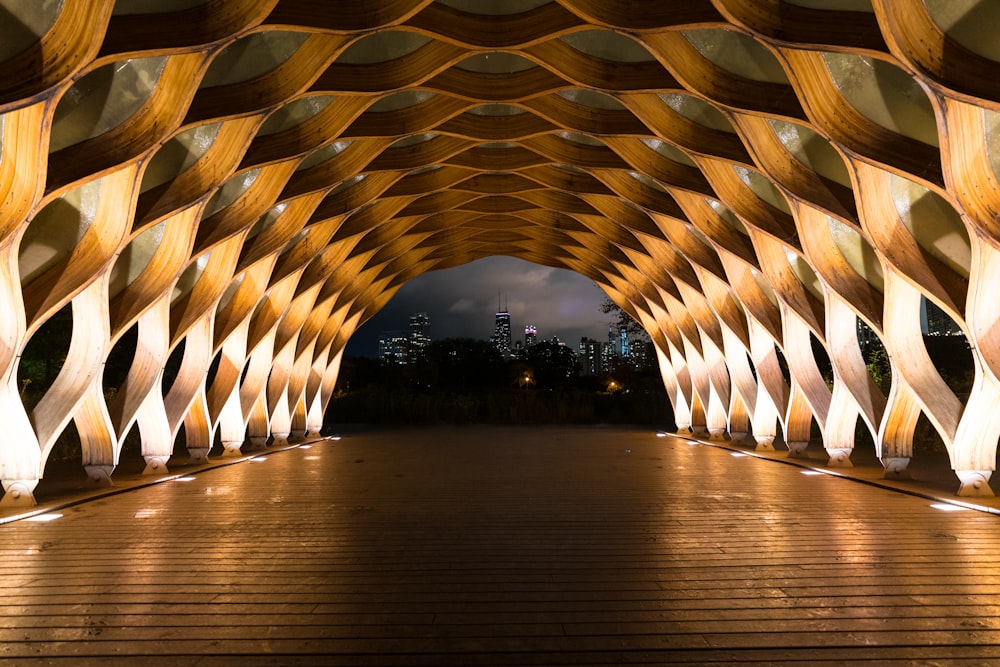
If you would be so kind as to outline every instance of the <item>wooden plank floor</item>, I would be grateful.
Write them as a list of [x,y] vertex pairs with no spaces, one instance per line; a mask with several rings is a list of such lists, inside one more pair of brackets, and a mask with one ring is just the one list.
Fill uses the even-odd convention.
[[941,512],[926,499],[827,475],[804,475],[801,468],[639,430],[478,428],[367,432],[201,472],[188,481],[174,480],[69,507],[53,522],[14,521],[0,527],[0,661],[14,665],[449,665],[812,664],[1000,665],[1000,516],[974,511]]

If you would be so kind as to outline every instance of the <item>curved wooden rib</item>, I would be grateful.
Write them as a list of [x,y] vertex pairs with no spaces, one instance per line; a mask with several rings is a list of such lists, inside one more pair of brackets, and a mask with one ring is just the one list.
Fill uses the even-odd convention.
[[40,40],[13,58],[0,63],[0,111],[6,106],[12,106],[23,100],[61,87],[94,58],[100,45],[99,41],[110,18],[113,6],[99,0],[86,0],[82,2],[69,3],[62,8],[54,24]]

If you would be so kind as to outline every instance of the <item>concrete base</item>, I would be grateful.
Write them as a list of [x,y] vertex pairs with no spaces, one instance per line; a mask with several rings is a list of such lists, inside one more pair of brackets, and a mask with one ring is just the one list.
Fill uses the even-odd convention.
[[910,459],[909,457],[889,457],[880,459],[884,467],[883,479],[902,480],[911,478],[908,470],[908,466]]
[[754,439],[756,443],[755,448],[756,451],[775,451],[775,448],[773,444],[774,436],[755,436]]
[[167,465],[170,456],[143,456],[147,463],[142,475],[165,475],[169,473]]
[[306,432],[305,430],[297,430],[291,432],[288,437],[288,442],[301,442],[305,440]]
[[39,479],[27,480],[9,480],[5,479],[0,481],[5,492],[2,499],[0,499],[0,506],[5,507],[32,507],[36,505],[36,501],[33,495],[33,492],[38,483]]
[[113,486],[111,476],[115,468],[115,465],[86,465],[84,467],[90,482],[97,486],[104,487],[109,487]]
[[208,455],[210,450],[207,448],[198,448],[196,449],[188,448],[189,459],[189,463],[200,465],[207,464],[209,461]]
[[246,450],[248,452],[258,452],[266,449],[267,437],[265,436],[250,436],[247,441]]
[[853,450],[849,448],[836,448],[838,449],[827,448],[826,450],[829,456],[829,460],[827,464],[830,467],[853,467],[850,457]]
[[991,497],[995,495],[989,485],[989,481],[992,471],[957,471],[956,469],[955,473],[959,478],[961,484],[957,494],[960,497]]
[[237,457],[242,454],[241,449],[243,445],[243,441],[222,441],[223,449],[222,457],[225,458]]
[[709,428],[708,431],[709,436],[709,440],[716,441],[725,441],[726,437],[726,432],[724,428]]
[[808,445],[808,441],[791,441],[787,442],[788,452],[788,458],[807,458],[806,452]]
[[272,433],[273,438],[273,442],[271,444],[272,447],[283,447],[289,445],[289,437],[290,433]]

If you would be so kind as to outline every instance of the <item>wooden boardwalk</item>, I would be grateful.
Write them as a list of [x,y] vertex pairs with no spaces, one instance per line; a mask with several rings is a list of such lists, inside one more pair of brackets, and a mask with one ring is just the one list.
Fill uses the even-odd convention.
[[927,499],[827,475],[806,475],[801,468],[637,430],[484,428],[377,431],[266,454],[257,461],[247,461],[60,509],[61,517],[47,523],[22,520],[0,525],[0,663],[15,665],[371,665],[458,665],[803,664],[1000,665],[1000,516],[974,511],[943,512]]

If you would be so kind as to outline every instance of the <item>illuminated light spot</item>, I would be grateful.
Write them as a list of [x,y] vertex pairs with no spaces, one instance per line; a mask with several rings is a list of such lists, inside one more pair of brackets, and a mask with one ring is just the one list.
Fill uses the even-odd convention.
[[745,453],[741,452],[731,452],[731,456],[736,457],[744,457],[749,456]]
[[258,456],[259,457],[253,457],[248,460],[255,462],[259,462],[266,461],[266,457],[262,457]]
[[667,437],[668,434],[664,432],[657,432],[656,435],[656,437],[660,438]]
[[330,436],[326,439],[334,441],[339,441],[341,438],[341,436],[337,435],[333,436]]
[[307,444],[305,445],[300,445],[299,448],[304,449],[311,449],[312,447],[312,446]]
[[966,511],[971,508],[949,503],[934,503],[930,505],[930,507],[943,511],[949,512]]
[[196,477],[192,476],[185,476],[183,477],[179,477],[174,480],[176,481],[187,482],[191,481],[195,481]]
[[698,441],[692,440],[686,440],[687,444],[692,445],[697,445],[702,444]]
[[820,471],[814,470],[804,470],[800,472],[804,475],[810,475],[812,476],[825,474]]
[[35,522],[46,522],[55,520],[62,517],[63,515],[59,513],[44,513],[29,517],[25,520]]
[[156,515],[159,511],[156,509],[143,509],[138,511],[133,514],[133,518],[147,518]]
[[304,460],[319,460],[321,457],[314,455],[310,455],[312,456],[308,456],[304,457]]

